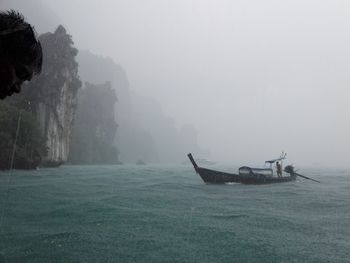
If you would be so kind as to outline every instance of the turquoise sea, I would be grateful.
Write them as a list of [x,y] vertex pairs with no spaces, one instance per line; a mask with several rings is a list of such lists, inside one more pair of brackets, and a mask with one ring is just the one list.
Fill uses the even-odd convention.
[[[190,166],[122,166],[63,166],[59,168],[30,171],[13,171],[9,181],[8,172],[0,172],[1,223],[0,228],[0,262],[187,262],[350,262],[350,170],[327,170],[305,169],[301,173],[319,180],[321,184],[305,180],[281,184],[253,186],[236,184],[224,185],[205,185]],[[234,170],[229,167],[220,167],[227,171]]]

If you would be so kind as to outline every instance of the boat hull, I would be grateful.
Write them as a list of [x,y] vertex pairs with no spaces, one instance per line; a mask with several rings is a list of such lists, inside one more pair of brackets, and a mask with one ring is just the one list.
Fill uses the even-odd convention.
[[195,169],[205,183],[219,184],[228,183],[240,183],[241,181],[240,176],[236,174],[234,174],[213,170],[199,167],[195,168]]
[[250,177],[241,177],[241,183],[244,184],[266,184],[281,183],[294,181],[296,180],[296,176],[294,175],[289,175],[291,176],[277,177],[262,177],[258,178]]
[[241,176],[237,174],[233,174],[214,170],[199,167],[195,169],[205,183],[210,184],[220,184],[231,183],[254,184],[266,184],[279,183],[288,182],[296,180],[296,176],[273,177],[258,177]]
[[296,174],[291,174],[288,176],[279,177],[259,176],[251,176],[228,173],[220,171],[199,167],[194,160],[191,154],[188,154],[188,156],[193,165],[195,170],[200,176],[205,183],[210,184],[220,184],[231,183],[254,184],[265,184],[280,183],[294,181],[296,180]]

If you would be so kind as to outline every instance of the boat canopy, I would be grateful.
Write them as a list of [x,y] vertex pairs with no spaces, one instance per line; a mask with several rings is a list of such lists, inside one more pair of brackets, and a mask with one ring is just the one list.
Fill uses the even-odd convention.
[[239,168],[239,175],[248,176],[255,176],[259,175],[266,176],[273,176],[273,170],[270,168],[253,168],[245,166]]
[[275,159],[265,161],[265,163],[273,164],[274,163],[278,161],[280,161],[286,159],[286,155],[288,155],[286,153],[282,153],[280,157]]

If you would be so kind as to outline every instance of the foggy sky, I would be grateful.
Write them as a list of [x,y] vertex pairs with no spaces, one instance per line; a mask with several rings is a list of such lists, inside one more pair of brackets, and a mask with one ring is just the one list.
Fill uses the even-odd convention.
[[323,1],[233,0],[99,0],[46,0],[45,4],[50,7],[72,36],[77,47],[102,55],[111,57],[126,70],[132,90],[153,97],[160,102],[166,114],[173,118],[178,126],[188,123],[194,124],[198,131],[200,144],[212,151],[211,159],[240,164],[259,163],[279,155],[282,150],[287,152],[291,161],[296,165],[349,166],[350,126],[349,116],[350,112],[350,2],[333,0]]

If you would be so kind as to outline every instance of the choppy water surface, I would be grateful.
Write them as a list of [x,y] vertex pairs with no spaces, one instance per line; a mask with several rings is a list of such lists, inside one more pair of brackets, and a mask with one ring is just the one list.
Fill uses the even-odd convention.
[[303,170],[304,174],[320,180],[321,184],[305,180],[282,184],[251,186],[237,184],[227,185],[205,185],[189,166],[177,167],[153,166],[64,166],[56,169],[43,169],[35,171],[13,171],[9,191],[7,192],[8,172],[0,173],[0,184],[2,222],[0,230],[0,262],[271,262],[350,262],[350,170]]

